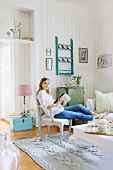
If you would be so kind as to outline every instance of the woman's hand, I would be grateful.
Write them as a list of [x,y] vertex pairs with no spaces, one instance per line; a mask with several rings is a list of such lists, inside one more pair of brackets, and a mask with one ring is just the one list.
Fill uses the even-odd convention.
[[58,101],[54,104],[49,104],[47,107],[47,109],[49,109],[53,107],[57,107],[59,105],[63,105],[63,100],[62,99],[58,99]]
[[62,99],[58,99],[58,101],[56,103],[57,107],[59,105],[62,105],[63,101]]

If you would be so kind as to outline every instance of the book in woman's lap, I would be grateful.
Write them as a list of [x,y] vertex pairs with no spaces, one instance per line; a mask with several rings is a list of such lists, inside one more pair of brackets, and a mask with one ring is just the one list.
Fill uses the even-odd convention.
[[58,102],[59,99],[62,100],[61,106],[64,106],[67,102],[71,100],[70,96],[68,94],[64,93],[58,97],[54,102],[54,104]]

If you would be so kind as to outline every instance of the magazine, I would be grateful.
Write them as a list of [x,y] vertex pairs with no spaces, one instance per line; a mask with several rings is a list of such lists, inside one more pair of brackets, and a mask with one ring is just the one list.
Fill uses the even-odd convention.
[[22,117],[22,112],[13,112],[8,116],[12,117],[16,117],[17,118]]
[[58,102],[59,99],[62,100],[62,101],[61,105],[64,106],[67,102],[71,100],[70,96],[64,92],[64,93],[59,96],[54,102],[54,104]]

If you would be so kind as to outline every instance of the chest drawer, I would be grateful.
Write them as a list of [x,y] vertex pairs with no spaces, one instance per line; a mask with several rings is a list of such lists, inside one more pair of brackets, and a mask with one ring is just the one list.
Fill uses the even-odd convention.
[[16,118],[12,117],[10,119],[10,129],[14,131],[28,130],[33,128],[33,117],[29,116],[27,117]]

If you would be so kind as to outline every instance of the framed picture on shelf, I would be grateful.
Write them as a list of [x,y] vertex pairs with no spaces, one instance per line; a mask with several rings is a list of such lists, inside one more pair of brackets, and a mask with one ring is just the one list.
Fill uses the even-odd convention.
[[46,49],[46,54],[47,56],[51,56],[51,49],[49,48]]
[[46,58],[46,70],[52,70],[53,59],[51,58]]
[[88,63],[88,48],[79,48],[79,63]]

